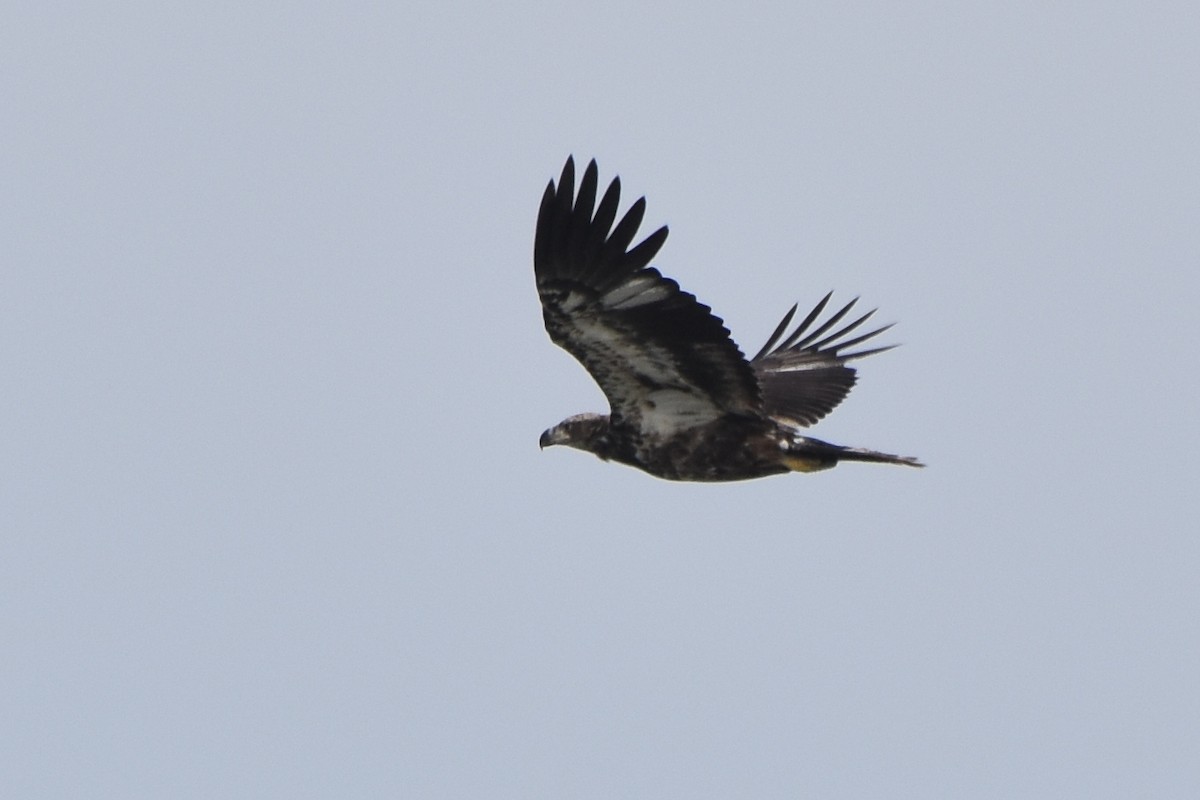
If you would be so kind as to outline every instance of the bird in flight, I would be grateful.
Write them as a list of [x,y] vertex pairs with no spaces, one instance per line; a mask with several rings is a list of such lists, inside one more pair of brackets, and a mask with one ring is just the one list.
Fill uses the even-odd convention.
[[923,467],[915,458],[832,444],[801,433],[836,407],[855,384],[855,371],[847,362],[887,350],[889,346],[854,349],[892,326],[853,335],[874,311],[842,323],[857,302],[853,300],[821,321],[832,294],[825,296],[786,337],[797,308],[793,306],[758,353],[747,361],[717,315],[649,264],[665,242],[669,230],[665,225],[631,248],[645,212],[645,199],[640,197],[616,223],[621,179],[614,178],[596,206],[599,172],[593,159],[584,171],[576,193],[574,159],[568,157],[557,185],[551,179],[542,197],[536,228],[533,263],[545,326],[553,342],[577,358],[597,382],[610,404],[610,414],[586,413],[569,417],[542,433],[539,446],[564,445],[637,468],[660,478],[681,481],[738,481],[794,471],[808,472],[830,468],[845,460]]

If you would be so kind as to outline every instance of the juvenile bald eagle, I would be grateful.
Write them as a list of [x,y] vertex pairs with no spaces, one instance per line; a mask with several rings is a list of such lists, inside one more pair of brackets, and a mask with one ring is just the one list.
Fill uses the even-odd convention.
[[805,472],[831,468],[842,460],[922,466],[918,459],[831,444],[800,433],[840,404],[855,382],[855,370],[846,363],[890,348],[851,350],[891,326],[846,338],[875,313],[871,311],[837,328],[855,304],[854,299],[818,324],[831,296],[827,294],[787,337],[783,337],[798,307],[793,306],[755,357],[747,362],[720,318],[649,264],[668,237],[666,225],[630,249],[644,215],[645,199],[638,199],[614,228],[620,195],[620,178],[614,178],[597,207],[598,169],[594,160],[586,167],[576,196],[574,160],[568,157],[557,186],[551,179],[542,198],[536,229],[534,253],[535,278],[550,338],[580,361],[601,387],[610,404],[610,415],[587,413],[570,417],[541,434],[540,446],[565,445],[635,467],[661,478],[684,481],[737,481],[793,471]]

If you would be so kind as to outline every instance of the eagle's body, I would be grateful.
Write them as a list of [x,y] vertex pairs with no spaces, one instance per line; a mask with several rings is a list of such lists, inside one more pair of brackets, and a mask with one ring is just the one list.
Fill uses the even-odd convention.
[[585,171],[576,198],[573,159],[568,159],[557,187],[551,181],[543,197],[537,225],[534,259],[537,284],[547,330],[554,341],[575,356],[598,382],[612,406],[610,415],[582,414],[569,418],[542,434],[541,445],[565,444],[664,478],[685,481],[736,481],[786,472],[823,469],[850,460],[921,466],[916,459],[834,445],[801,435],[799,429],[814,423],[839,404],[855,383],[855,371],[845,362],[890,348],[843,352],[887,329],[881,328],[850,339],[845,338],[874,313],[868,313],[829,333],[853,307],[853,301],[817,325],[829,295],[781,342],[796,309],[790,310],[761,351],[750,361],[741,354],[719,317],[648,264],[666,240],[665,226],[630,249],[645,210],[640,198],[613,228],[621,189],[615,178],[596,207],[597,169],[594,160]]
[[609,415],[583,414],[568,419],[542,437],[542,445],[561,444],[580,446],[602,458],[634,466],[659,477],[674,480],[705,481],[730,481],[770,475],[788,471],[781,461],[776,429],[770,421],[755,417],[730,415],[687,429],[687,432],[664,436],[645,435],[640,431],[619,423],[613,424]]

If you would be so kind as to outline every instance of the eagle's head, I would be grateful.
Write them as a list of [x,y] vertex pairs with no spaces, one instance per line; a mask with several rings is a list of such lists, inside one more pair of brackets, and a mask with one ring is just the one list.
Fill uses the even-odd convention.
[[608,434],[610,425],[608,416],[594,413],[586,413],[571,416],[542,433],[538,444],[542,448],[554,445],[563,445],[594,453],[602,458],[607,458],[608,442]]

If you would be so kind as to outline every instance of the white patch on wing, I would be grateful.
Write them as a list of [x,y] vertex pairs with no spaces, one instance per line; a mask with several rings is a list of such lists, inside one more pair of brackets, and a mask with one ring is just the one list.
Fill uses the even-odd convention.
[[670,286],[661,282],[657,275],[645,274],[636,276],[601,296],[600,303],[607,308],[619,310],[635,307],[659,301],[668,298],[673,293]]
[[574,321],[578,340],[586,343],[593,352],[615,363],[620,363],[633,374],[643,376],[655,385],[682,385],[686,384],[673,355],[664,348],[657,346],[652,342],[638,342],[633,340],[628,332],[606,325],[605,320],[589,317],[579,317]]
[[588,296],[584,293],[576,291],[570,291],[562,300],[559,305],[563,312],[572,312],[576,310],[586,302],[588,301]]
[[661,389],[649,393],[642,405],[643,416],[641,422],[642,429],[649,433],[665,436],[669,436],[692,427],[709,423],[719,418],[722,412],[714,405],[708,397],[679,389]]
[[828,368],[834,363],[834,359],[829,359],[821,360],[813,359],[813,360],[777,366],[773,365],[769,367],[769,371],[775,373],[780,373],[797,372]]
[[788,434],[793,440],[798,437],[803,437],[805,428],[809,427],[809,424],[795,419],[789,416],[772,416],[771,420],[789,429]]

